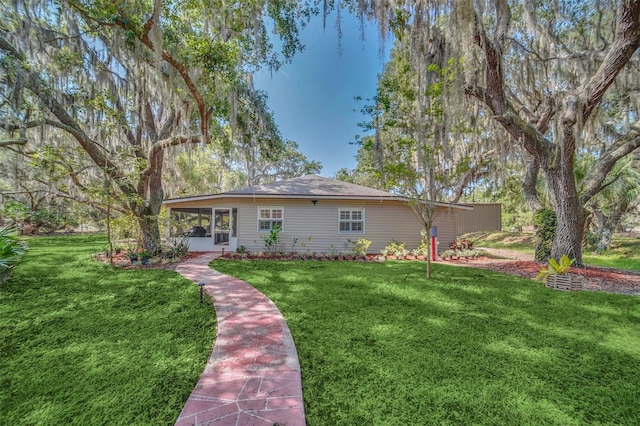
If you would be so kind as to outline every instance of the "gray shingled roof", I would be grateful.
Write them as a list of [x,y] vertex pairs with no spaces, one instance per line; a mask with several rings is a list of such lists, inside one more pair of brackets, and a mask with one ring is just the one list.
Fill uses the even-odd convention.
[[[178,205],[184,202],[200,201],[228,197],[234,197],[301,198],[310,198],[315,197],[322,198],[351,199],[389,199],[402,201],[403,197],[387,192],[350,183],[327,178],[316,175],[307,175],[307,176],[266,184],[247,187],[240,189],[222,193],[164,200],[164,204],[169,205],[173,204]],[[436,205],[472,210],[472,207],[459,204],[453,204],[437,202]]]
[[316,175],[307,175],[307,176],[266,184],[247,187],[237,190],[227,192],[226,195],[271,195],[300,196],[337,197],[356,197],[396,198],[398,197],[387,192],[354,184],[327,178]]

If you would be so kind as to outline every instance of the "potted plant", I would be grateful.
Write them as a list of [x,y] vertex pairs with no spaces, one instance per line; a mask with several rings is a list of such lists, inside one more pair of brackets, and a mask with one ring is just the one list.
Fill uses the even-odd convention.
[[575,261],[575,259],[571,259],[564,253],[558,261],[552,258],[549,259],[549,263],[547,267],[543,267],[535,279],[540,279],[544,282],[546,287],[567,291],[578,291],[582,289],[582,277],[569,273],[572,265]]

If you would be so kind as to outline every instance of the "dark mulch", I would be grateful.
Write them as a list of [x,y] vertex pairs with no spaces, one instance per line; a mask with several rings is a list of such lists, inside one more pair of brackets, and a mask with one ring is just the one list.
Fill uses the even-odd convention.
[[[640,296],[640,273],[635,271],[625,271],[606,268],[594,267],[587,267],[585,268],[572,268],[571,273],[582,276],[584,289],[588,291],[599,291]],[[469,261],[459,260],[443,262],[453,264],[487,269],[508,274],[525,278],[534,279],[544,265],[535,261],[523,260],[495,259],[484,257]]]
[[116,267],[124,269],[156,269],[175,270],[178,264],[187,260],[200,256],[203,252],[190,252],[178,258],[164,259],[160,257],[150,258],[148,264],[143,264],[138,261],[130,261],[126,252],[122,251],[122,252],[113,254],[113,259],[111,259],[104,253],[100,253],[93,256],[95,260],[105,263],[111,263]]

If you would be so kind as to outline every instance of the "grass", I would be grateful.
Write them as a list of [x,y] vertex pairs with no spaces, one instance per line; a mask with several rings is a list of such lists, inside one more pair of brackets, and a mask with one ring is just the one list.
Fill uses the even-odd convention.
[[11,278],[0,286],[0,424],[131,424],[142,425],[174,424],[203,368],[215,337],[215,313],[211,304],[199,305],[199,288],[174,272],[157,270],[118,270],[91,260],[91,255],[106,246],[102,237],[76,237],[29,238],[30,250],[16,268]]
[[598,254],[585,252],[583,255],[584,262],[589,265],[613,268],[618,269],[623,269],[640,271],[640,239],[636,238],[630,238],[614,237],[609,250],[603,253]]
[[541,283],[477,269],[434,264],[434,278],[424,279],[424,265],[418,262],[393,262],[377,263],[238,261],[213,261],[213,268],[247,281],[271,298],[285,316],[293,335],[301,365],[306,416],[308,425],[397,425],[404,424],[553,425],[638,424],[640,415],[640,298],[593,292],[570,293],[548,290]]
[[464,235],[463,237],[474,242],[474,247],[483,247],[513,250],[528,254],[534,254],[535,244],[535,238],[532,233],[520,232],[494,232],[490,233],[484,232],[477,232]]
[[[636,238],[620,237],[614,237],[610,246],[609,250],[601,253],[590,252],[583,249],[583,261],[586,265],[640,271],[640,239]],[[491,233],[474,233],[465,235],[464,237],[473,241],[475,246],[513,250],[529,254],[534,254],[535,238],[532,233],[518,232],[495,232]]]

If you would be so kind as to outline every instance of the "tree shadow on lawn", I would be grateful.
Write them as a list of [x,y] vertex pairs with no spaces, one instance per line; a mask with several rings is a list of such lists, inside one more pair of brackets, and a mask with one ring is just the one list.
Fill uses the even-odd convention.
[[53,424],[88,423],[97,418],[113,424],[164,423],[175,420],[201,372],[214,338],[215,316],[211,304],[200,305],[198,287],[176,273],[160,270],[120,270],[92,260],[91,255],[100,242],[65,248],[59,239],[36,238],[32,249],[1,288],[0,344],[3,366],[0,370],[0,385],[6,392],[0,395],[0,424],[48,422]]
[[228,265],[232,271],[225,272],[250,282],[274,300],[289,323],[301,361],[307,415],[310,423],[315,419],[336,423],[371,422],[411,423],[448,421],[485,424],[530,423],[573,424],[631,422],[640,417],[640,409],[635,402],[639,396],[640,380],[636,374],[640,369],[640,299],[632,297],[597,293],[566,293],[547,289],[540,283],[489,271],[435,264],[433,279],[424,279],[424,265],[393,262],[378,264],[310,264],[303,262],[255,262],[240,266]]

